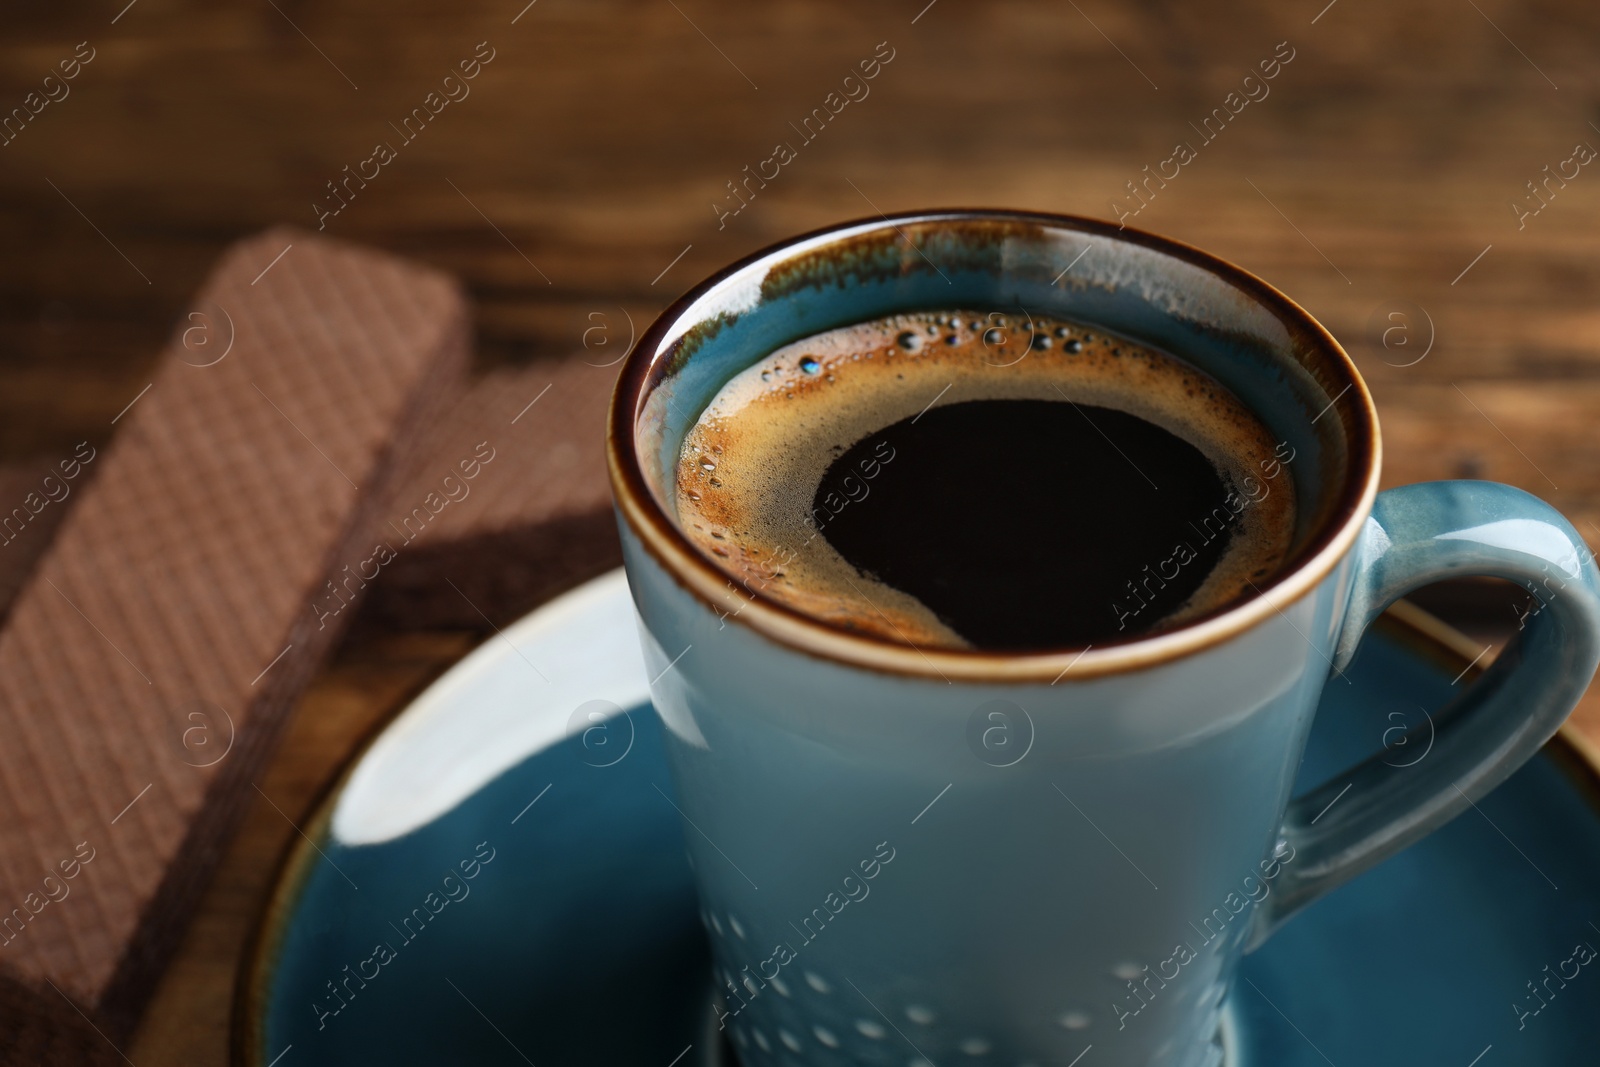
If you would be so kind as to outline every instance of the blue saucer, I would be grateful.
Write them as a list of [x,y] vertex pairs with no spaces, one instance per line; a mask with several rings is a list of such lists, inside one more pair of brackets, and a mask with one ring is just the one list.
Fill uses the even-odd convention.
[[[656,717],[650,708],[632,609],[620,571],[562,597],[481,646],[414,701],[353,763],[288,858],[241,979],[235,1018],[235,1062],[253,1067],[367,1063],[681,1067],[727,1063],[711,1008],[709,958]],[[1589,963],[1600,935],[1600,776],[1577,736],[1565,732],[1513,778],[1445,829],[1314,905],[1246,960],[1230,1000],[1230,1062],[1237,1067],[1497,1067],[1504,1064],[1591,1066],[1600,1062],[1600,961]],[[1344,685],[1330,686],[1314,730],[1301,781],[1315,783],[1383,746],[1397,765],[1427,758],[1429,714],[1471,679],[1474,648],[1404,603],[1373,628]],[[914,1057],[889,1048],[897,1065]]]

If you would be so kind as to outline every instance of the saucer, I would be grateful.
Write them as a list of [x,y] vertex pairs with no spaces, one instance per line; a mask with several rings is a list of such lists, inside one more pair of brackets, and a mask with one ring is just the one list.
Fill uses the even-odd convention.
[[[251,1067],[440,1063],[702,1067],[733,1062],[716,1032],[706,931],[700,915],[624,576],[617,570],[559,598],[488,641],[420,695],[358,756],[321,805],[286,860],[241,977],[235,1013],[234,1062]],[[1600,964],[1587,965],[1600,936],[1600,772],[1584,741],[1568,729],[1511,779],[1447,827],[1308,908],[1243,963],[1229,1002],[1228,1043],[1233,1067],[1378,1067],[1409,1065],[1592,1064],[1600,1041]],[[1348,674],[1353,685],[1330,685],[1312,732],[1301,781],[1316,783],[1373,750],[1398,765],[1427,758],[1429,715],[1473,676],[1474,646],[1403,602],[1373,626]],[[886,1063],[920,1063],[912,1048],[886,1049]]]

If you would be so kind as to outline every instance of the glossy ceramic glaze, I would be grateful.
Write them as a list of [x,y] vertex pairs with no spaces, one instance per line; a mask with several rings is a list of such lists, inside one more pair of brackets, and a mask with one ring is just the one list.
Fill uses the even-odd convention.
[[[647,707],[618,708],[599,724],[573,714],[588,698],[619,700],[646,687],[626,586],[613,574],[553,604],[486,644],[424,694],[362,754],[295,843],[241,982],[235,1055],[241,1067],[460,1063],[578,1067],[702,1065],[720,1061],[708,944],[740,937],[724,917],[698,908],[675,801],[658,722]],[[1559,739],[1463,818],[1314,904],[1240,967],[1229,1005],[1235,1067],[1407,1067],[1420,1063],[1511,1063],[1587,1067],[1600,1040],[1600,983],[1589,967],[1537,998],[1527,989],[1600,935],[1589,926],[1600,891],[1600,799],[1594,769]],[[1306,753],[1305,774],[1319,780],[1376,751],[1399,769],[1431,760],[1429,723],[1471,678],[1471,657],[1385,618],[1349,667],[1350,684],[1328,689]],[[392,930],[483,841],[496,855],[410,943]],[[937,1021],[878,1017],[858,998],[854,1033],[865,1025],[886,1064],[907,1065]],[[364,986],[350,978],[381,940],[397,952]],[[836,932],[847,937],[879,896],[842,912]],[[993,1051],[937,1063],[1019,1067]],[[346,1005],[329,1015],[329,981],[339,982]],[[446,778],[461,784],[446,795],[419,788]],[[900,856],[875,881],[886,890]],[[796,997],[825,996],[803,985]]]
[[[922,1018],[917,1054],[936,1063],[989,1054],[1004,1062],[1068,1063],[1090,1042],[1105,1067],[1213,1067],[1222,1058],[1222,1008],[1237,960],[1298,907],[1459,814],[1532,755],[1571,709],[1600,659],[1600,576],[1581,539],[1556,512],[1523,492],[1490,483],[1432,483],[1373,497],[1379,453],[1368,395],[1338,344],[1288,299],[1245,273],[1181,245],[1081,220],[988,213],[936,213],[850,225],[763,252],[710,280],[663,315],[630,358],[612,413],[610,453],[628,575],[705,907],[745,936],[714,941],[728,1027],[749,1039],[747,1065],[880,1063],[878,1039],[855,1024],[864,1005],[883,1019]],[[1302,507],[1291,564],[1252,601],[1155,637],[1026,657],[918,649],[823,626],[727,581],[670,526],[679,441],[707,398],[733,373],[791,339],[910,307],[1017,308],[1084,321],[1179,352],[1240,395],[1296,457],[1289,464]],[[1376,757],[1289,804],[1315,707],[1373,616],[1406,589],[1461,572],[1521,581],[1545,605],[1487,678],[1448,710],[1428,762],[1398,769]]]

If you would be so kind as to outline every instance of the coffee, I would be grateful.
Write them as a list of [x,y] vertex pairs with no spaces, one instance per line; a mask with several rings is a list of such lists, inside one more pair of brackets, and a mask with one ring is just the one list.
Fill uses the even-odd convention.
[[683,443],[676,482],[678,519],[691,540],[738,585],[836,626],[919,646],[1017,651],[1072,648],[1171,628],[1247,597],[1284,562],[1294,529],[1293,455],[1219,382],[1172,356],[1094,327],[1057,319],[961,310],[903,314],[822,333],[779,349],[731,379],[705,408]]

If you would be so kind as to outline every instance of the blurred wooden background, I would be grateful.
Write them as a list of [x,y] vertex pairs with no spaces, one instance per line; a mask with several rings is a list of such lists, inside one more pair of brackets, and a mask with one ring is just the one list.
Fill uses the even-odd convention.
[[[1384,422],[1387,484],[1460,476],[1505,480],[1554,501],[1600,546],[1600,167],[1569,164],[1579,143],[1600,149],[1600,8],[1571,1],[1454,0],[1257,2],[888,0],[738,4],[708,0],[472,0],[461,2],[95,0],[79,5],[13,1],[0,16],[0,115],[10,112],[85,41],[94,57],[0,152],[0,460],[106,440],[212,260],[231,239],[281,220],[315,228],[326,187],[388,140],[399,153],[327,226],[328,233],[409,255],[461,275],[477,303],[481,366],[542,360],[605,339],[618,344],[697,278],[768,241],[847,218],[921,206],[1010,206],[1112,217],[1129,181],[1167,157],[1284,40],[1295,58],[1130,224],[1179,238],[1238,262],[1294,296],[1344,341],[1374,390]],[[258,802],[128,1054],[140,1065],[223,1063],[235,962],[291,826]],[[363,733],[476,639],[473,634],[399,633],[360,629],[303,704],[263,790],[297,818]],[[717,225],[728,182],[766,157],[882,41],[894,54],[879,76],[738,215]],[[393,130],[482,41],[495,57],[412,143]],[[1538,186],[1549,203],[1519,221],[1547,167],[1577,175]]]

